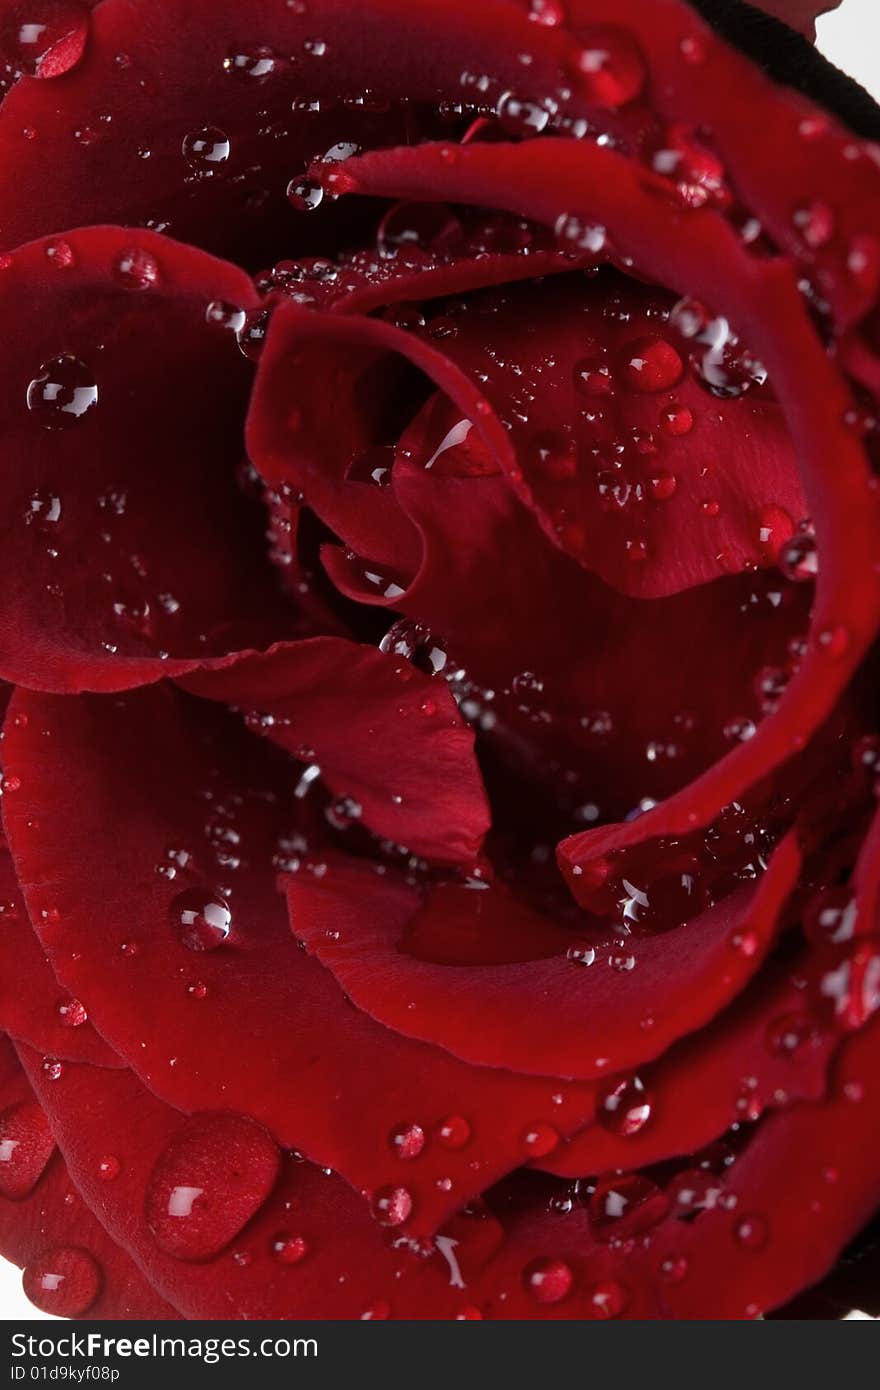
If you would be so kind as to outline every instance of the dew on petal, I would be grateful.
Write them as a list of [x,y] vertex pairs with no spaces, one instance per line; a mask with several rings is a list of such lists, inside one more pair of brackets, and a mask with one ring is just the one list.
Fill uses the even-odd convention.
[[402,1186],[390,1187],[381,1188],[374,1193],[371,1204],[374,1217],[381,1226],[396,1227],[404,1224],[409,1218],[413,1209],[413,1200],[409,1191]]
[[198,1114],[185,1121],[156,1161],[148,1182],[145,1198],[145,1220],[159,1248],[183,1261],[209,1259],[226,1247],[264,1203],[277,1178],[280,1160],[278,1147],[265,1129],[249,1118],[226,1112]]
[[24,1292],[32,1304],[43,1312],[63,1318],[82,1316],[94,1303],[100,1293],[102,1281],[101,1271],[96,1261],[87,1251],[74,1247],[59,1246],[48,1250],[26,1266],[21,1280]]
[[169,911],[172,928],[180,943],[189,950],[203,952],[215,950],[227,941],[232,927],[232,916],[228,903],[220,895],[202,888],[192,887],[180,894],[172,901]]
[[406,1123],[393,1128],[389,1137],[389,1141],[392,1152],[399,1158],[407,1161],[417,1158],[422,1152],[426,1143],[426,1136],[422,1127],[416,1123]]
[[553,1304],[561,1302],[570,1292],[574,1283],[574,1274],[570,1265],[561,1258],[546,1257],[533,1260],[523,1270],[523,1283],[527,1293],[539,1304]]
[[69,354],[63,354],[42,364],[37,375],[29,384],[26,398],[28,408],[42,427],[53,430],[62,430],[78,424],[97,403],[99,392],[92,370],[81,360]]
[[0,1196],[15,1200],[25,1197],[36,1185],[54,1151],[55,1143],[45,1113],[36,1101],[25,1100],[8,1107],[0,1115]]
[[299,1263],[305,1258],[309,1249],[308,1243],[302,1235],[285,1232],[279,1232],[272,1237],[270,1243],[270,1250],[274,1258],[280,1263],[286,1265],[291,1265]]
[[119,254],[114,261],[112,271],[115,280],[124,288],[137,291],[149,289],[156,284],[159,278],[159,267],[155,257],[142,248],[133,246]]
[[216,127],[203,127],[186,135],[182,144],[182,151],[184,159],[191,169],[201,176],[210,176],[228,160],[231,150],[229,138],[223,131]]
[[651,1098],[640,1078],[635,1076],[611,1079],[601,1090],[597,1102],[597,1117],[601,1125],[611,1133],[621,1136],[630,1136],[640,1132],[649,1121],[652,1111]]

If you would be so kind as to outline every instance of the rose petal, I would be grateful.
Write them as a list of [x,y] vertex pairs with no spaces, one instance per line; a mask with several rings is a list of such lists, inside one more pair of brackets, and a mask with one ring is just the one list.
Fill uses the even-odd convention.
[[473,751],[473,734],[461,719],[449,692],[399,658],[334,638],[317,638],[239,661],[226,669],[194,675],[183,683],[193,693],[268,716],[266,736],[295,755],[305,744],[334,794],[354,801],[355,815],[375,832],[403,844],[414,853],[447,862],[474,860],[490,819]]
[[[294,622],[279,600],[272,568],[265,562],[262,509],[242,497],[235,475],[242,453],[240,429],[250,374],[231,333],[205,319],[209,301],[256,302],[252,285],[238,270],[153,234],[101,227],[22,248],[0,276],[0,301],[18,331],[0,360],[4,442],[3,509],[9,521],[2,559],[6,574],[4,620],[0,634],[0,668],[6,678],[53,690],[118,689],[191,668],[209,656],[292,630]],[[129,287],[134,273],[148,280],[137,290]]]
[[[551,1121],[561,1134],[575,1132],[593,1113],[593,1087],[470,1067],[436,1049],[400,1039],[351,1007],[330,974],[295,944],[274,876],[296,854],[321,874],[323,845],[292,808],[290,760],[208,703],[159,686],[109,701],[16,693],[5,754],[22,782],[6,821],[20,880],[42,942],[65,987],[86,995],[95,1025],[159,1097],[185,1110],[230,1108],[252,1115],[278,1138],[371,1191],[403,1182],[391,1132],[413,1121],[429,1132],[457,1114],[466,1118],[473,1135],[459,1150],[434,1144],[405,1177],[414,1202],[409,1227],[424,1232],[529,1154],[524,1138],[538,1119]],[[127,806],[109,848],[106,836],[108,808]],[[29,724],[14,726],[14,715],[25,712]]]
[[[510,964],[445,964],[418,956],[418,935],[421,919],[429,917],[435,952],[468,926],[490,962],[496,939],[501,962],[505,932],[519,926],[518,915],[534,919],[533,932],[537,943],[541,919],[496,889],[448,886],[421,894],[353,862],[331,862],[320,881],[301,873],[286,879],[293,932],[332,973],[348,997],[372,1017],[405,1035],[437,1044],[467,1061],[531,1073],[587,1078],[633,1066],[659,1054],[678,1038],[701,1027],[740,990],[760,964],[773,939],[781,909],[797,879],[802,859],[792,840],[783,843],[758,889],[741,888],[685,925],[660,935],[597,948],[594,969],[565,955],[546,924],[548,958],[512,959]],[[735,949],[739,934],[748,934],[752,953]],[[611,968],[621,953],[632,959],[632,968]],[[637,1026],[644,1017],[653,1020],[650,1032]]]
[[[175,1260],[162,1252],[148,1232],[141,1203],[153,1166],[181,1125],[181,1118],[154,1100],[130,1075],[74,1066],[62,1086],[35,1079],[72,1172],[115,1238],[136,1254],[159,1291],[189,1317],[227,1316],[231,1309],[245,1317],[429,1318],[482,1317],[508,1319],[701,1317],[710,1293],[713,1317],[752,1317],[783,1302],[799,1288],[819,1279],[871,1210],[878,1194],[871,1139],[877,1118],[878,1092],[874,1063],[879,1029],[875,1024],[847,1045],[835,1095],[824,1103],[799,1105],[764,1122],[721,1184],[723,1201],[688,1225],[669,1215],[636,1245],[596,1243],[583,1207],[566,1215],[548,1214],[539,1189],[516,1178],[507,1193],[490,1197],[490,1219],[503,1227],[503,1239],[471,1267],[467,1221],[427,1259],[388,1244],[345,1185],[303,1163],[288,1166],[278,1189],[232,1246],[208,1263]],[[109,1133],[118,1138],[126,1160],[117,1182],[100,1188],[94,1166]],[[305,1247],[299,1260],[287,1264],[274,1253],[293,1234]],[[761,1193],[763,1205],[753,1206],[753,1193]]]
[[[29,1191],[11,1199],[2,1188],[3,1174],[0,1168],[0,1250],[5,1258],[25,1268],[25,1289],[43,1310],[64,1317],[98,1319],[175,1319],[177,1313],[161,1298],[127,1254],[110,1237],[80,1197],[72,1183],[65,1164],[50,1139],[47,1159]],[[11,1113],[24,1114],[12,1142],[23,1144],[47,1123],[10,1045],[3,1039],[0,1061],[0,1132]],[[28,1156],[34,1173],[42,1158],[32,1149]]]

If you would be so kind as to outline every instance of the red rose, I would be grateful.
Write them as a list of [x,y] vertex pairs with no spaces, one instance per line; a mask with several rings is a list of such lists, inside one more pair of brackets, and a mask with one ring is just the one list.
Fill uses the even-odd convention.
[[[740,1318],[775,1309],[823,1277],[876,1208],[880,1098],[877,653],[880,583],[875,397],[880,387],[880,192],[874,107],[849,86],[838,90],[801,38],[728,2],[698,6],[728,37],[768,56],[764,71],[679,0],[250,0],[152,0],[44,0],[42,27],[14,0],[0,35],[8,90],[0,110],[0,420],[3,438],[0,675],[9,684],[4,732],[0,1144],[0,1236],[38,1307],[73,1317]],[[820,4],[766,5],[809,29]]]

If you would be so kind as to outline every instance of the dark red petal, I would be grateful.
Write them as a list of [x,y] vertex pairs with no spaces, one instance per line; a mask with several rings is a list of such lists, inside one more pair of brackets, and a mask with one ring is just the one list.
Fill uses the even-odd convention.
[[[43,696],[18,690],[12,704],[5,758],[22,783],[6,818],[19,878],[42,942],[63,984],[75,995],[85,994],[96,1026],[158,1096],[183,1110],[232,1108],[253,1116],[286,1145],[295,1146],[370,1191],[404,1183],[414,1198],[410,1227],[424,1232],[529,1154],[524,1138],[537,1121],[552,1123],[561,1134],[575,1132],[593,1113],[593,1087],[470,1067],[439,1050],[392,1034],[351,1006],[328,971],[301,951],[290,932],[285,901],[275,886],[275,872],[297,855],[307,859],[314,874],[326,872],[320,836],[316,843],[293,809],[290,759],[211,704],[163,685],[113,700]],[[391,1135],[402,1124],[419,1123],[427,1134],[457,1114],[465,1117],[473,1136],[458,1150],[434,1143],[404,1177]],[[112,845],[107,839],[108,817],[114,821]]]
[[[189,1317],[240,1316],[451,1318],[461,1316],[500,1318],[743,1318],[778,1305],[825,1273],[844,1244],[869,1215],[878,1197],[872,1139],[878,1112],[877,1024],[847,1044],[834,1097],[821,1104],[801,1104],[764,1122],[721,1184],[723,1200],[688,1225],[670,1214],[634,1245],[597,1243],[582,1207],[565,1215],[549,1214],[539,1193],[515,1180],[506,1201],[497,1194],[489,1221],[502,1229],[472,1266],[467,1256],[481,1220],[457,1221],[429,1259],[389,1245],[345,1185],[305,1164],[288,1164],[276,1192],[224,1253],[203,1264],[173,1259],[159,1250],[144,1221],[142,1197],[158,1159],[185,1122],[144,1091],[130,1075],[76,1067],[54,1088],[37,1076],[36,1084],[75,1179],[112,1234],[137,1256],[156,1288]],[[116,1181],[102,1186],[96,1172],[110,1135],[125,1158]],[[292,1264],[275,1254],[292,1236],[301,1238],[306,1252]]]
[[[514,489],[535,512],[551,541],[622,592],[644,597],[663,596],[720,575],[772,562],[806,512],[795,460],[778,405],[763,394],[715,400],[690,367],[689,344],[668,323],[672,298],[608,272],[594,281],[578,275],[483,295],[443,315],[443,352],[475,381],[509,430],[513,451],[498,457]],[[401,440],[416,465],[430,467],[460,417],[452,405],[438,413],[430,404]]]
[[[178,1314],[156,1293],[135,1263],[108,1235],[74,1188],[63,1160],[55,1149],[48,1122],[9,1044],[0,1040],[0,1254],[24,1268],[24,1287],[39,1309],[62,1317],[98,1319],[174,1319]],[[2,1155],[10,1151],[19,1175],[29,1168],[27,1189],[9,1192]]]
[[489,823],[488,808],[473,750],[473,733],[461,718],[446,685],[435,683],[403,659],[335,638],[317,638],[238,661],[224,670],[204,672],[182,682],[192,692],[268,718],[266,736],[295,755],[305,746],[335,796],[352,799],[365,826],[419,855],[445,862],[473,861]]
[[[634,1066],[659,1054],[681,1036],[703,1026],[740,990],[760,965],[773,940],[781,910],[798,877],[802,859],[792,839],[781,844],[759,889],[741,888],[675,931],[598,949],[594,968],[588,969],[562,952],[550,926],[495,888],[440,887],[424,895],[354,862],[332,861],[320,881],[303,872],[286,879],[293,933],[331,970],[348,997],[372,1017],[403,1034],[439,1045],[467,1061],[532,1073],[588,1078]],[[539,941],[542,924],[549,940],[540,958],[511,959],[511,964],[437,963],[439,957],[419,958],[418,935],[422,918],[429,918],[434,952],[470,931],[485,960],[503,959],[504,937],[509,928],[523,930],[518,918],[534,918],[533,935]],[[622,948],[633,961],[624,971],[612,967]],[[736,948],[745,933],[751,943],[748,955]]]
[[17,330],[0,355],[0,391],[5,459],[1,504],[8,523],[2,558],[5,599],[0,635],[0,669],[6,678],[42,688],[115,690],[191,668],[213,654],[258,645],[293,626],[277,596],[274,574],[264,557],[263,511],[242,496],[235,477],[243,450],[241,429],[250,373],[231,332],[205,319],[209,301],[257,302],[250,280],[235,268],[151,233],[99,227],[23,247],[0,273],[0,306]]
[[[403,150],[351,162],[364,191],[415,197],[430,184],[432,195],[494,203],[550,223],[566,205],[583,217],[599,216],[639,267],[681,290],[713,298],[741,326],[768,367],[798,451],[808,503],[818,525],[819,573],[810,650],[774,717],[687,790],[625,830],[623,844],[705,823],[760,775],[787,758],[824,720],[876,632],[880,611],[880,575],[874,557],[878,524],[878,492],[871,485],[861,444],[841,424],[852,401],[808,323],[791,267],[780,262],[744,263],[742,251],[710,214],[695,212],[679,226],[641,186],[628,163],[609,150],[557,140],[536,163],[534,143],[510,148],[469,146],[454,165],[422,149],[417,167]],[[581,836],[563,850],[564,861],[579,862]],[[579,184],[594,191],[573,203],[570,190]]]
[[11,855],[5,847],[0,847],[0,1027],[14,1038],[26,1042],[43,1053],[49,1063],[57,1059],[71,1059],[103,1066],[121,1066],[116,1055],[96,1032],[88,1020],[86,1007],[59,984],[32,928],[16,879]]
[[[695,1153],[733,1127],[758,1118],[765,1110],[803,1100],[820,1100],[824,1095],[829,1062],[838,1044],[839,1034],[809,1012],[805,991],[807,973],[798,969],[804,960],[766,966],[749,989],[707,1027],[682,1040],[653,1065],[639,1070],[649,1112],[647,1119],[628,1133],[615,1132],[613,1108],[608,1110],[609,1125],[595,1124],[535,1164],[548,1171],[569,1177],[642,1167],[677,1156]],[[611,1094],[618,1078],[609,1078],[604,1094]]]
[[[432,469],[399,449],[388,488],[343,483],[333,497],[333,521],[348,544],[363,538],[364,495],[391,493],[421,542],[418,569],[409,573],[326,549],[325,564],[339,589],[365,602],[390,608],[430,628],[475,685],[494,692],[492,711],[527,746],[541,733],[536,774],[549,779],[553,758],[566,767],[590,764],[580,801],[598,802],[603,816],[626,816],[644,797],[665,798],[725,753],[740,722],[762,718],[754,682],[761,668],[788,668],[787,644],[806,630],[811,585],[781,583],[778,575],[731,577],[649,604],[620,597],[553,547],[548,549],[537,523],[500,476],[490,476],[493,457],[513,461],[508,435],[469,379],[431,343],[385,322],[308,314],[286,304],[278,308],[261,365],[247,428],[253,461],[271,478],[284,474],[304,440],[287,422],[290,373],[331,371],[341,358],[351,370],[335,383],[334,400],[343,416],[353,405],[361,370],[371,360],[392,380],[409,362],[447,392],[451,420],[476,423],[463,444],[447,450]],[[550,717],[537,727],[520,694],[523,672],[533,672],[541,686],[537,707]],[[632,699],[633,674],[649,683],[650,700]],[[717,673],[717,685],[703,679],[707,664]],[[497,564],[497,556],[516,556],[516,564]]]

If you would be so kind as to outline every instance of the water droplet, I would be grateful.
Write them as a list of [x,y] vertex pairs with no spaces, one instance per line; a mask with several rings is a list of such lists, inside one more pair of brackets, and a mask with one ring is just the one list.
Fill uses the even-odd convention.
[[546,1257],[533,1260],[523,1270],[523,1283],[527,1292],[538,1304],[554,1304],[562,1301],[571,1291],[574,1281],[574,1274],[569,1264],[559,1258]]
[[687,1257],[683,1255],[670,1255],[663,1259],[660,1266],[661,1276],[665,1283],[674,1284],[680,1283],[686,1278],[689,1268],[689,1263]]
[[302,174],[291,180],[287,187],[286,196],[291,207],[298,212],[312,212],[317,210],[321,205],[324,199],[324,187],[320,181]]
[[42,1059],[41,1066],[42,1073],[49,1081],[56,1082],[62,1078],[64,1070],[64,1064],[59,1059],[47,1056]]
[[270,306],[250,311],[246,313],[243,325],[237,332],[237,338],[239,349],[248,361],[258,362],[263,349],[271,320],[272,308]]
[[411,1160],[421,1155],[426,1143],[426,1136],[422,1127],[415,1123],[401,1124],[391,1131],[389,1142],[392,1150],[401,1160]]
[[649,479],[649,486],[652,498],[657,501],[667,501],[675,494],[678,485],[676,476],[665,471],[659,471]]
[[391,627],[379,644],[381,651],[387,654],[401,656],[425,674],[431,676],[440,675],[447,665],[447,654],[445,644],[431,633],[430,629],[421,624],[401,619]]
[[818,553],[815,539],[809,532],[802,532],[789,539],[780,549],[777,562],[784,577],[792,582],[804,582],[815,579],[818,572]]
[[605,227],[600,224],[586,221],[573,214],[562,213],[555,223],[555,236],[559,249],[570,254],[585,250],[598,255],[604,251],[607,241],[607,232]]
[[567,14],[563,0],[529,0],[528,11],[529,20],[551,28],[566,24]]
[[461,241],[462,225],[451,209],[440,203],[401,202],[390,208],[380,224],[377,234],[377,249],[384,259],[393,258],[404,252],[411,256],[414,251],[435,252],[451,249]]
[[734,1236],[738,1244],[752,1251],[759,1251],[766,1245],[768,1237],[768,1228],[765,1220],[761,1215],[748,1214],[738,1218],[734,1226]]
[[223,945],[229,937],[232,925],[232,916],[227,902],[220,896],[202,888],[195,887],[186,890],[174,899],[170,908],[171,925],[179,941],[188,949],[195,951],[212,951]]
[[60,1002],[55,1006],[59,1021],[63,1027],[72,1029],[80,1027],[87,1022],[88,1016],[86,1009],[79,1000],[72,998]]
[[471,1138],[472,1132],[471,1126],[467,1120],[460,1116],[451,1116],[440,1122],[435,1131],[435,1135],[437,1142],[447,1149],[457,1150],[467,1145]]
[[74,251],[67,241],[60,240],[48,243],[45,248],[45,254],[48,262],[57,269],[64,270],[72,268],[76,262]]
[[530,1159],[540,1158],[549,1155],[559,1146],[560,1136],[557,1130],[548,1123],[541,1121],[530,1126],[524,1133],[522,1138],[523,1146]]
[[797,209],[793,216],[793,222],[802,239],[811,250],[818,250],[827,245],[834,235],[835,225],[834,212],[828,204],[820,200],[815,200]]
[[497,115],[499,123],[508,134],[519,137],[536,136],[545,130],[550,120],[550,112],[544,107],[535,102],[520,97],[509,91],[503,94],[497,103]]
[[121,1170],[121,1164],[119,1159],[115,1155],[107,1154],[100,1159],[98,1166],[98,1175],[102,1181],[113,1181],[118,1177]]
[[650,1118],[652,1111],[651,1099],[643,1083],[638,1076],[611,1079],[600,1091],[597,1106],[597,1117],[601,1125],[611,1133],[621,1136],[630,1136],[642,1130]]
[[804,933],[813,944],[821,946],[838,945],[852,939],[855,933],[858,914],[856,900],[851,890],[845,887],[833,887],[816,896],[805,909],[803,924]]
[[22,1276],[23,1289],[30,1302],[43,1312],[63,1318],[77,1317],[85,1313],[94,1303],[101,1289],[101,1272],[97,1263],[89,1253],[76,1247],[57,1247],[47,1251],[27,1265]]
[[628,1294],[622,1285],[615,1281],[606,1281],[592,1288],[589,1300],[592,1311],[595,1318],[608,1320],[617,1318],[624,1312],[628,1303]]
[[309,1249],[308,1243],[302,1235],[285,1232],[280,1232],[273,1236],[270,1243],[271,1253],[278,1262],[287,1265],[297,1264],[303,1260]]
[[155,1163],[147,1185],[145,1200],[145,1220],[157,1244],[168,1254],[183,1260],[206,1260],[217,1254],[237,1235],[265,1201],[275,1183],[279,1168],[279,1153],[273,1138],[259,1125],[247,1117],[224,1113],[203,1113],[186,1120]]
[[842,657],[848,650],[850,643],[850,637],[848,629],[843,624],[832,624],[821,629],[817,636],[817,646],[820,651],[831,657]]
[[43,427],[55,430],[65,429],[77,424],[98,402],[98,388],[91,370],[80,359],[65,353],[42,364],[38,376],[30,382],[27,391],[27,407]]
[[0,1195],[15,1200],[25,1197],[36,1185],[54,1151],[55,1144],[45,1113],[36,1101],[25,1100],[6,1108],[0,1115]]
[[625,1239],[650,1229],[661,1221],[669,1210],[670,1202],[664,1191],[649,1179],[638,1173],[627,1173],[607,1178],[598,1182],[589,1202],[588,1211],[592,1230],[597,1240],[606,1241],[619,1238]]
[[398,1186],[381,1188],[374,1195],[372,1201],[372,1209],[374,1217],[381,1226],[395,1227],[404,1224],[409,1218],[413,1209],[413,1198],[406,1188]]
[[658,336],[647,336],[633,341],[624,348],[622,355],[625,379],[632,388],[642,393],[654,393],[670,389],[680,381],[684,368],[683,360],[670,342]]
[[118,255],[113,264],[113,274],[118,283],[129,290],[146,290],[155,285],[159,277],[159,267],[155,258],[142,248],[131,247]]
[[673,405],[663,412],[661,418],[662,427],[665,433],[673,437],[678,437],[686,435],[692,431],[694,424],[694,414],[690,408],[678,405]]
[[822,1033],[815,1019],[806,1014],[792,1013],[776,1019],[770,1024],[767,1034],[768,1048],[777,1055],[795,1060],[799,1059],[809,1050],[818,1046],[822,1040]]
[[532,467],[545,478],[554,482],[561,482],[573,479],[577,473],[577,457],[574,439],[560,431],[545,431],[534,437],[529,446],[529,461]]
[[590,966],[594,964],[597,958],[597,949],[592,945],[585,942],[579,942],[570,946],[566,952],[566,959],[580,966]]
[[206,314],[206,322],[216,325],[238,335],[244,329],[248,315],[245,310],[235,305],[222,301],[213,301],[207,305]]
[[189,167],[195,172],[204,177],[209,177],[228,160],[231,148],[229,139],[223,131],[215,127],[204,127],[187,135],[182,142],[182,153]]
[[275,73],[279,65],[277,57],[269,47],[260,45],[250,49],[232,49],[223,61],[223,68],[226,73],[247,83],[262,83]]
[[616,109],[629,103],[639,96],[645,84],[647,73],[643,56],[634,40],[626,31],[610,26],[597,26],[588,41],[575,58],[573,68],[583,84],[587,101],[601,108]]

